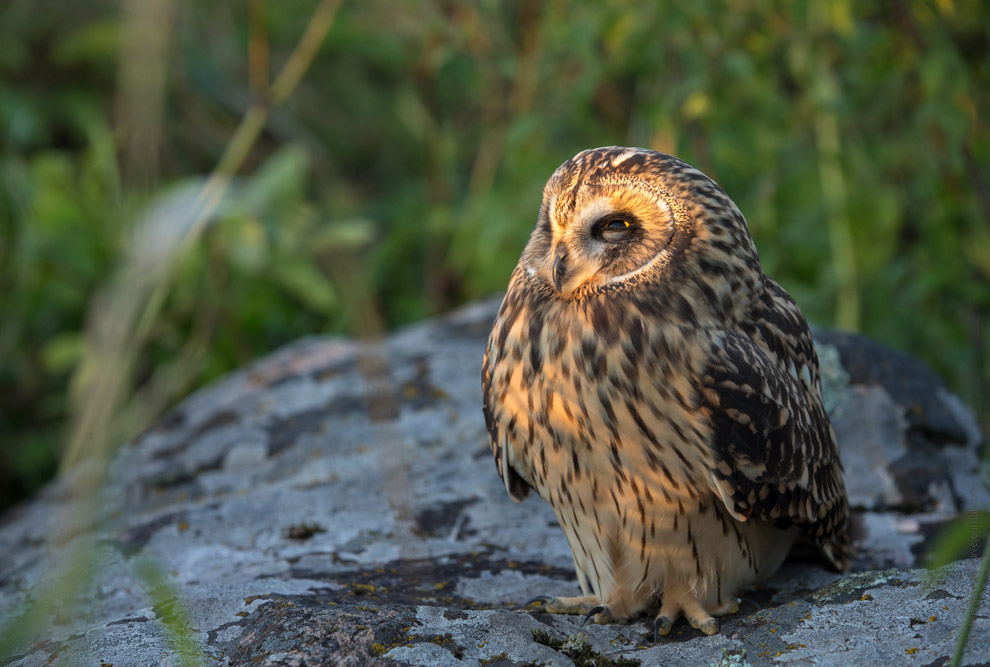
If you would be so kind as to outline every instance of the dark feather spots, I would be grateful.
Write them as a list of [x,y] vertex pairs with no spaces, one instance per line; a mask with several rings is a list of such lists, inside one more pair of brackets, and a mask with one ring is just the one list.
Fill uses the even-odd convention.
[[637,356],[643,354],[644,327],[641,319],[637,317],[633,316],[630,320],[626,334],[631,345]]
[[602,380],[605,376],[607,372],[607,367],[605,355],[599,354],[595,357],[593,366],[594,372],[594,377],[599,380]]
[[674,305],[677,315],[684,321],[688,323],[693,323],[697,321],[694,308],[688,298],[681,294],[679,294],[676,299]]
[[594,302],[591,306],[591,321],[597,335],[604,339],[609,344],[613,344],[622,332],[622,328],[615,318],[611,316],[609,302],[599,299]]
[[531,341],[529,348],[530,356],[529,362],[530,361],[532,373],[537,374],[540,372],[543,363],[542,346],[538,342],[534,343]]
[[[680,485],[677,481],[671,474],[669,470],[663,462],[664,461],[660,460],[660,465],[662,472],[670,485],[675,490],[680,490]],[[683,508],[680,508],[680,510],[683,514]]]

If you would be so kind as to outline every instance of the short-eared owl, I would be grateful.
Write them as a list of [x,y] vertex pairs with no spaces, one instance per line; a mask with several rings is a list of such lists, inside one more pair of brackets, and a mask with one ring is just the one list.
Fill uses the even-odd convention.
[[559,167],[545,187],[537,223],[512,277],[489,339],[483,367],[484,412],[498,471],[511,498],[521,500],[533,489],[552,506],[570,546],[583,596],[568,598],[535,597],[549,612],[588,614],[600,622],[625,621],[656,608],[655,633],[666,634],[679,615],[707,634],[718,632],[716,617],[738,610],[737,592],[775,572],[798,537],[815,544],[839,571],[847,568],[852,551],[848,530],[848,508],[834,433],[822,404],[818,362],[805,318],[784,289],[764,274],[742,213],[716,183],[678,158],[649,150],[612,147],[583,151]]

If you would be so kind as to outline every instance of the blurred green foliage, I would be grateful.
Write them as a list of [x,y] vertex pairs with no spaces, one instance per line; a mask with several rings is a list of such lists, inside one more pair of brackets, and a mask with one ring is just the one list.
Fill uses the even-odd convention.
[[[990,5],[981,0],[792,2],[787,0],[544,2],[365,1],[345,4],[298,91],[274,113],[241,178],[193,252],[183,259],[136,373],[141,387],[193,340],[204,344],[180,390],[190,390],[299,336],[316,333],[370,333],[355,310],[353,294],[372,294],[361,306],[391,328],[502,290],[533,225],[543,184],[558,164],[583,148],[611,144],[644,146],[677,154],[718,180],[746,214],[766,269],[788,289],[816,325],[853,327],[929,361],[984,415],[990,414],[990,154],[986,124],[990,98]],[[285,59],[310,17],[311,1],[189,2],[158,0],[161,30],[142,39],[126,32],[133,3],[8,0],[0,9],[0,474],[0,509],[38,487],[54,471],[87,321],[102,317],[97,289],[109,280],[142,212],[169,192],[197,182],[215,166],[241,116]]]

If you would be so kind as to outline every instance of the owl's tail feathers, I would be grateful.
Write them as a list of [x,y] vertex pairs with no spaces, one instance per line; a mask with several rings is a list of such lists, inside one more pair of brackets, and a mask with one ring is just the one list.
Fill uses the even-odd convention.
[[853,548],[847,536],[845,540],[846,544],[830,543],[822,546],[822,550],[835,570],[839,572],[844,572],[848,571],[851,563],[851,559],[854,554]]
[[849,514],[842,516],[827,532],[823,529],[820,535],[814,535],[814,527],[810,530],[806,528],[800,532],[788,556],[788,560],[792,562],[806,562],[829,568],[839,573],[848,571],[857,552],[853,540],[854,531],[850,531],[849,524]]
[[845,572],[849,570],[852,560],[856,555],[856,550],[853,540],[853,531],[850,525],[850,515],[847,513],[835,531],[819,545],[821,549],[835,570],[839,572]]

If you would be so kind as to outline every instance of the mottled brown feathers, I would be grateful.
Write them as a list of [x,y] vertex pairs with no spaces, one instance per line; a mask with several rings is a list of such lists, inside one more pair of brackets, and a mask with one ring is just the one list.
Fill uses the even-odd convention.
[[821,402],[817,359],[805,319],[785,291],[763,273],[743,216],[718,185],[679,159],[651,151],[613,147],[584,151],[558,168],[545,188],[537,225],[514,273],[490,337],[483,365],[484,412],[497,468],[511,497],[519,501],[533,489],[553,507],[571,547],[585,598],[555,599],[556,610],[582,609],[595,600],[614,619],[628,618],[648,607],[659,606],[658,633],[681,613],[708,633],[716,615],[731,612],[734,593],[776,570],[797,533],[812,539],[840,570],[849,565],[848,510],[834,435]]

